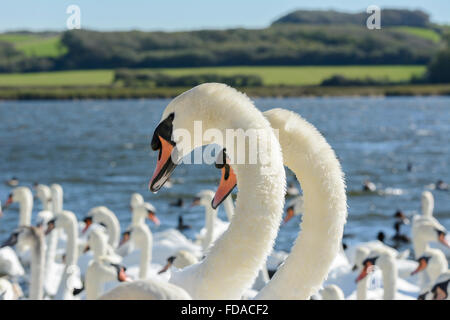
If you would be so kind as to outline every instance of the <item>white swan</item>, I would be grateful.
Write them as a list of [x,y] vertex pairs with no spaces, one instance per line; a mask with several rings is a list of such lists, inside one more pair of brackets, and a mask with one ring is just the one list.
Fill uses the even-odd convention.
[[409,300],[414,299],[412,295],[416,296],[419,290],[419,289],[414,287],[410,293],[411,295],[403,294],[397,291],[398,279],[398,275],[396,259],[394,255],[391,252],[382,250],[371,251],[368,258],[363,263],[363,268],[356,280],[358,282],[363,279],[366,278],[369,273],[373,272],[375,266],[378,266],[381,270],[382,274],[383,290],[382,299],[387,300]]
[[98,297],[103,293],[105,285],[108,282],[117,280],[120,281],[127,281],[127,278],[121,278],[122,274],[112,263],[107,254],[108,249],[107,240],[107,236],[103,228],[99,227],[90,231],[88,238],[88,243],[89,247],[93,252],[93,259],[88,266],[85,279],[86,299],[90,300],[99,298]]
[[417,268],[410,274],[413,275],[423,271],[427,274],[428,278],[425,283],[422,284],[421,291],[422,292],[430,291],[431,288],[435,283],[437,279],[440,275],[448,270],[448,263],[446,258],[442,251],[438,249],[429,248],[416,260],[419,264]]
[[82,284],[80,279],[79,268],[77,267],[78,257],[78,224],[77,219],[74,213],[69,211],[61,211],[54,220],[49,223],[46,233],[54,232],[61,228],[67,236],[65,259],[65,265],[58,282],[58,288],[54,299],[63,300],[74,300],[73,289],[76,288],[81,288]]
[[133,244],[137,254],[136,256],[132,253],[129,255],[124,257],[123,264],[128,267],[131,265],[136,263],[136,258],[139,258],[139,274],[138,279],[145,279],[148,277],[149,265],[152,260],[152,251],[153,239],[152,234],[149,228],[145,223],[145,218],[153,212],[152,210],[148,208],[145,204],[143,204],[136,208],[133,213],[133,219],[134,221],[131,230],[131,235],[130,240]]
[[4,210],[10,206],[11,204],[16,202],[19,203],[19,217],[18,226],[31,226],[31,216],[33,205],[33,195],[28,187],[16,187],[9,196],[4,206]]
[[[197,236],[197,240],[201,243],[203,254],[206,254],[209,248],[214,242],[218,238],[228,229],[229,223],[223,221],[217,217],[217,209],[212,208],[211,204],[214,198],[215,193],[211,190],[203,190],[197,194],[196,199],[194,199],[193,205],[202,205],[205,209],[205,227],[201,229]],[[232,201],[230,197],[227,197],[225,201]],[[228,206],[229,209],[229,203]]]
[[25,248],[30,248],[31,254],[31,276],[29,290],[29,299],[34,300],[43,300],[43,294],[44,268],[45,260],[44,253],[45,249],[45,245],[43,233],[41,228],[27,226],[21,227],[14,231],[9,238],[3,245],[12,246],[17,244],[19,251]]
[[93,208],[88,212],[87,217],[90,217],[94,223],[102,224],[105,226],[108,236],[108,244],[114,249],[118,247],[120,234],[120,224],[115,214],[105,206],[99,206]]
[[[433,194],[429,191],[424,191],[421,197],[422,211],[422,215],[415,215],[412,220],[412,232],[413,242],[416,237],[420,237],[420,232],[416,229],[422,224],[432,224],[436,225],[438,229],[446,230],[433,215],[434,205],[434,199]],[[441,241],[440,243],[438,242],[430,243],[429,246],[437,248],[442,250],[447,257],[450,257],[450,247]],[[444,235],[444,240],[446,240]],[[415,257],[418,258],[418,256]]]
[[[58,238],[58,234],[55,232],[45,237],[46,246],[45,255],[44,286],[44,290],[46,294],[52,296],[56,294],[63,270],[62,265],[58,264],[55,262],[57,250]],[[36,193],[37,198],[41,201],[43,210],[38,213],[36,222],[38,226],[42,226],[45,228],[50,220],[54,219],[55,215],[53,211],[52,192],[49,186],[42,184],[35,184],[34,188]]]
[[[156,129],[152,141],[152,148],[160,153],[155,172],[149,184],[151,191],[156,192],[170,176],[176,165],[171,156],[178,154],[179,159],[207,142],[195,140],[192,146],[190,139],[174,140],[173,133],[183,129],[192,134],[194,133],[194,122],[202,120],[203,130],[216,129],[225,137],[227,129],[252,129],[257,141],[265,141],[267,148],[260,150],[260,159],[269,160],[267,164],[234,164],[233,168],[236,173],[239,192],[237,196],[235,213],[228,229],[215,243],[204,260],[172,274],[170,281],[185,289],[195,299],[239,299],[256,277],[273,245],[281,219],[285,189],[285,173],[279,144],[268,122],[245,95],[223,84],[204,84],[191,89],[171,101],[163,113],[161,122]],[[237,150],[228,145],[227,150],[232,159],[237,155]],[[219,192],[216,205],[228,194]],[[241,151],[248,155],[249,146],[245,145],[246,149]],[[209,143],[221,143],[214,140]]]
[[448,249],[449,245],[446,239],[447,230],[440,224],[435,221],[430,220],[417,223],[414,229],[413,238],[413,242],[414,254],[417,259],[422,256],[425,251],[430,247],[429,244],[431,242],[435,242],[440,243]]

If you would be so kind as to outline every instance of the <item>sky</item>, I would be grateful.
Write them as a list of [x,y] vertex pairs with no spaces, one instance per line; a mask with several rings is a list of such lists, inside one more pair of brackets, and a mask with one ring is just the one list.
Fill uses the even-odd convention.
[[318,0],[314,1],[286,0],[116,0],[74,0],[70,1],[60,0],[2,0],[0,4],[0,31],[17,30],[66,30],[66,21],[70,15],[65,12],[68,6],[74,4],[79,6],[81,10],[81,28],[110,31],[115,30],[162,30],[167,31],[205,29],[203,28],[219,29],[239,27],[252,28],[260,28],[268,26],[271,22],[287,13],[297,9],[334,9],[339,11],[356,12],[364,11],[370,5],[376,5],[380,7],[418,9],[426,11],[434,22],[450,24],[450,0],[444,0],[339,0]]

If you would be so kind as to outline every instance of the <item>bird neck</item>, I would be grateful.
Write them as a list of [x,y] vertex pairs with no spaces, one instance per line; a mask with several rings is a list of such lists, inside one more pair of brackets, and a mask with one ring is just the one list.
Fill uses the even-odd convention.
[[205,255],[212,242],[213,242],[213,238],[214,230],[215,220],[217,216],[217,210],[213,209],[210,205],[206,205],[208,206],[205,206],[205,225],[206,231],[205,235],[202,240],[202,246],[203,252]]
[[316,128],[294,113],[285,110],[275,109],[265,113],[273,128],[279,130],[279,139],[283,152],[284,164],[294,172],[300,183],[303,191],[304,211],[301,226],[301,231],[288,257],[268,284],[259,293],[256,298],[261,299],[309,299],[311,295],[318,291],[327,275],[332,263],[340,249],[343,230],[347,215],[347,207],[344,175],[334,152],[323,136],[318,132]]
[[29,296],[31,300],[43,300],[43,291],[44,269],[45,262],[44,258],[44,254],[45,246],[43,237],[35,236],[33,242],[31,250],[31,275],[30,292]]
[[23,195],[23,197],[19,204],[19,226],[27,226],[31,225],[31,215],[33,204],[33,199],[30,191],[29,193],[28,192]]
[[397,268],[395,263],[391,262],[390,262],[388,263],[387,263],[381,268],[383,280],[383,286],[384,290],[383,297],[384,300],[394,300],[397,289]]

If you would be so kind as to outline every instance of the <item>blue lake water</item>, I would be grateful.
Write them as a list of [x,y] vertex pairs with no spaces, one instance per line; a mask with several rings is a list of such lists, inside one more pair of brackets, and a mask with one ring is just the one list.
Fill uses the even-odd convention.
[[[157,208],[162,225],[158,228],[149,223],[153,232],[176,227],[178,215],[182,214],[186,222],[195,228],[187,233],[190,238],[204,225],[204,210],[199,207],[190,208],[190,202],[197,192],[206,188],[215,190],[220,174],[214,166],[200,165],[180,165],[173,174],[173,187],[152,195],[147,189],[147,183],[153,172],[157,153],[150,150],[150,139],[163,111],[169,100],[151,100],[82,101],[46,101],[0,102],[0,182],[17,175],[21,184],[30,186],[36,181],[46,184],[60,183],[64,190],[64,209],[73,211],[80,219],[94,206],[105,205],[116,213],[124,229],[130,222],[129,202],[132,192],[139,192]],[[419,212],[421,192],[440,179],[450,183],[450,97],[397,97],[393,98],[312,98],[254,99],[256,106],[262,111],[276,107],[294,110],[317,127],[335,150],[341,162],[347,180],[349,214],[344,241],[350,243],[374,239],[381,229],[389,237],[393,236],[394,212],[400,208],[408,215]],[[298,232],[301,217],[297,216],[280,229],[275,248],[289,251]],[[435,200],[435,215],[446,228],[450,229],[450,192],[432,190]],[[17,226],[18,211],[16,203],[8,209],[0,220],[0,240],[4,239]],[[367,179],[373,181],[382,192],[371,194],[361,192],[362,182]],[[0,183],[0,200],[4,203],[11,189]],[[181,197],[186,200],[183,208],[169,207],[168,203]],[[42,205],[35,199],[33,210],[33,222]],[[412,172],[407,171],[407,162],[413,163]],[[288,181],[295,181],[294,175],[288,172]],[[221,208],[218,216],[225,220],[225,214]],[[405,226],[402,231],[409,234],[409,227]]]

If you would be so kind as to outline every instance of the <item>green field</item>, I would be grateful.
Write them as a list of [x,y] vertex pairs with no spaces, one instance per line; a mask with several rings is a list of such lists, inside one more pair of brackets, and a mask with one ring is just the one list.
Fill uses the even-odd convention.
[[[255,74],[261,76],[265,85],[317,85],[323,80],[333,75],[337,74],[345,76],[349,78],[362,78],[369,77],[378,79],[387,78],[391,81],[408,81],[412,75],[420,75],[424,73],[426,68],[425,66],[297,66],[269,67],[263,67],[225,67],[191,68],[167,69],[152,69],[152,70],[166,73],[172,75],[183,75],[211,73],[224,75],[243,74]],[[16,74],[0,74],[0,86],[80,86],[107,85],[111,84],[114,76],[114,70],[82,70],[80,71],[69,71],[36,73]]]
[[24,52],[26,56],[49,57],[57,57],[65,53],[66,49],[61,46],[60,36],[43,36],[32,34],[0,34],[0,41],[10,42],[14,45],[17,50]]
[[414,35],[420,37],[430,40],[434,42],[438,42],[442,39],[441,38],[440,34],[435,31],[431,29],[426,28],[414,27],[405,26],[401,26],[399,27],[392,27],[391,29]]

